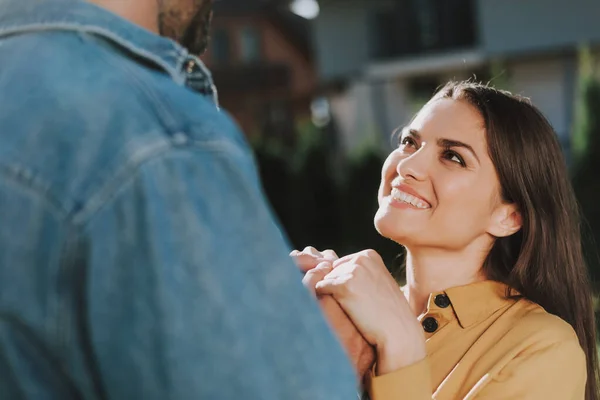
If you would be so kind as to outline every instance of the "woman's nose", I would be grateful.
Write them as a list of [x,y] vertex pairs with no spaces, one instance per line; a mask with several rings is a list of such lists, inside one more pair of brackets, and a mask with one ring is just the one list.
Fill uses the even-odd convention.
[[405,179],[411,178],[418,181],[424,180],[427,176],[429,165],[428,154],[427,149],[422,148],[407,157],[400,159],[396,167],[396,170],[399,175]]

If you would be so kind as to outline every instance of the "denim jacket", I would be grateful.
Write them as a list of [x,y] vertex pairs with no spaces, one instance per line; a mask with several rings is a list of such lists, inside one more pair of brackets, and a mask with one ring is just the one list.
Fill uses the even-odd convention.
[[301,284],[301,277],[288,256],[288,245],[266,204],[248,145],[228,116],[218,108],[210,74],[200,61],[172,41],[155,35],[91,4],[76,0],[0,0],[0,399],[356,399],[354,371],[314,301]]

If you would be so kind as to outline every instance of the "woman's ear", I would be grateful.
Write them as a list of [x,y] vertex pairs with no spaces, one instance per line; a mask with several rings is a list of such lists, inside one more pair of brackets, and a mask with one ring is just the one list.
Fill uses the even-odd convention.
[[496,237],[507,237],[519,231],[522,226],[522,216],[514,203],[508,204],[500,204],[493,213],[490,221],[490,225],[488,229],[488,233]]

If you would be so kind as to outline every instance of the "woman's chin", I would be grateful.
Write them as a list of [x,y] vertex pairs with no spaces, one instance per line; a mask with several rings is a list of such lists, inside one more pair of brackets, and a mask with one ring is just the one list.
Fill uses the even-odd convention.
[[379,234],[401,245],[405,246],[411,243],[411,238],[415,237],[415,232],[410,232],[409,224],[402,224],[396,219],[386,217],[385,213],[380,213],[379,210],[375,217],[374,222],[375,227]]

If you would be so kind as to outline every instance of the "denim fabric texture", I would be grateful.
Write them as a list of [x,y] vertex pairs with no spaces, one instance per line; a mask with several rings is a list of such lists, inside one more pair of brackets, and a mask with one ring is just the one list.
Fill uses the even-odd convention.
[[209,72],[200,60],[172,41],[156,35],[98,7],[80,0],[0,0],[0,399],[356,399],[354,372],[311,295],[303,288],[299,272],[288,257],[289,246],[265,200],[249,145],[227,114],[218,108],[217,94]]

